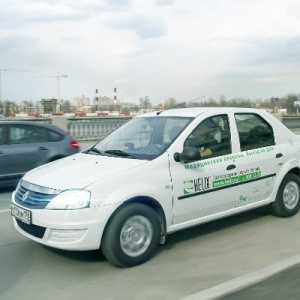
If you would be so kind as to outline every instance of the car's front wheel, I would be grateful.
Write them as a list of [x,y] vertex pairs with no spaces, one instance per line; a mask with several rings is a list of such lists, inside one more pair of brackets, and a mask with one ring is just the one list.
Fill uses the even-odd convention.
[[125,267],[132,267],[143,263],[149,259],[153,254],[158,244],[160,235],[160,227],[158,215],[152,208],[140,203],[133,203],[124,206],[114,215],[103,235],[101,249],[105,257],[112,263],[118,266]]
[[281,183],[277,194],[275,202],[271,203],[271,208],[274,215],[282,217],[289,217],[295,215],[299,211],[300,201],[300,180],[298,176],[294,174],[290,173],[291,174],[287,174]]

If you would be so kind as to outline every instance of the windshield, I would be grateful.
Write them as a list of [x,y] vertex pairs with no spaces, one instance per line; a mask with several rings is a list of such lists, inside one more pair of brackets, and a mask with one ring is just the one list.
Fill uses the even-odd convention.
[[98,143],[92,148],[88,149],[85,153],[97,155],[117,156],[119,157],[135,159],[145,159],[150,160],[155,158],[162,154],[192,120],[192,118],[182,117],[172,117],[154,116],[152,117],[140,117],[134,118],[117,129],[110,134]]

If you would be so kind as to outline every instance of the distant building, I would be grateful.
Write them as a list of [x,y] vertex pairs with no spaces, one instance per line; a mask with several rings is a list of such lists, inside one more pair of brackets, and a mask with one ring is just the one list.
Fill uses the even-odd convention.
[[42,99],[41,101],[42,109],[42,113],[49,114],[55,113],[57,109],[57,99]]
[[89,106],[90,104],[90,98],[88,97],[81,96],[83,97],[75,97],[73,100],[73,105],[78,107],[85,106]]

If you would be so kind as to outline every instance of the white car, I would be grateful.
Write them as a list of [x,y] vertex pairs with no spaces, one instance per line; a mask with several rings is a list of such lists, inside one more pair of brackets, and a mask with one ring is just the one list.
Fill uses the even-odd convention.
[[164,243],[167,235],[176,231],[262,206],[268,206],[273,214],[283,217],[291,217],[299,211],[300,171],[300,138],[294,134],[272,115],[258,109],[225,108],[196,108],[174,109],[140,115],[134,118],[85,151],[34,169],[23,176],[12,196],[11,209],[15,228],[25,236],[39,243],[56,248],[70,250],[92,250],[99,249],[110,262],[118,266],[131,267],[145,262],[153,255],[158,243]]

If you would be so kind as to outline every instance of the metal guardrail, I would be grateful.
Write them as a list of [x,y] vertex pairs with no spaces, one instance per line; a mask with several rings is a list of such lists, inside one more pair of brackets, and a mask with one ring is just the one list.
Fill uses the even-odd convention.
[[111,132],[131,119],[131,117],[113,117],[89,118],[83,117],[85,118],[80,118],[76,117],[76,118],[67,119],[67,130],[71,136],[77,139],[82,141],[87,140],[97,140],[101,139]]
[[282,116],[282,122],[284,125],[290,129],[295,128],[300,128],[300,115],[285,115],[287,116]]

